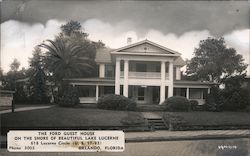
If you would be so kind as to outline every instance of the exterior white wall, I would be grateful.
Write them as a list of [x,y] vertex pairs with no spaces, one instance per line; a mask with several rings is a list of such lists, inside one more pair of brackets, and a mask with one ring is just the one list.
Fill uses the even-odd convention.
[[123,91],[123,95],[126,97],[128,97],[128,79],[129,65],[129,61],[128,60],[124,60],[124,76]]
[[[165,100],[166,86],[168,86],[168,97],[173,96],[173,81],[174,77],[173,66],[173,58],[169,57],[160,57],[156,56],[152,57],[146,56],[135,56],[120,55],[116,56],[116,65],[115,90],[115,94],[120,94],[120,85],[123,85],[123,95],[127,97],[128,97],[128,86],[130,85],[153,86],[160,86],[160,103],[161,103]],[[130,61],[137,62],[135,61],[140,61],[159,62],[159,60],[161,64],[161,68],[160,77],[150,78],[140,77],[136,77],[136,76],[133,78],[129,76],[129,65]],[[124,72],[121,72],[120,65],[120,60],[124,60]],[[168,61],[168,74],[166,79],[166,64]]]
[[169,80],[170,82],[168,88],[168,97],[174,96],[173,95],[173,81],[174,77],[173,72],[173,61],[170,61],[169,64]]
[[176,80],[181,80],[181,74],[180,67],[178,66],[176,66]]
[[99,64],[99,76],[100,78],[104,78],[105,76],[105,64]]
[[116,59],[115,75],[115,94],[120,95],[120,59]]

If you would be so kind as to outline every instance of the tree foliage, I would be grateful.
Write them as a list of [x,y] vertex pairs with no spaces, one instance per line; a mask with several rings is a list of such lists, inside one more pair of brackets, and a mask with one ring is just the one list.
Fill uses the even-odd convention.
[[72,35],[76,35],[76,36],[85,38],[89,35],[88,34],[82,31],[82,27],[80,23],[81,22],[70,20],[72,21],[70,21],[64,25],[61,26],[61,35],[72,36]]
[[35,47],[33,52],[33,56],[29,61],[31,69],[30,79],[31,97],[30,96],[32,103],[46,103],[48,102],[47,89],[46,82],[47,78],[44,69],[44,65],[42,53],[40,48],[38,47],[39,46]]
[[25,78],[27,70],[26,71],[23,67],[21,70],[18,70],[20,66],[20,62],[16,59],[14,59],[12,63],[10,65],[10,69],[11,69],[7,74],[2,76],[2,85],[3,89],[7,90],[11,90],[15,91],[16,89],[16,81],[19,79]]
[[16,72],[17,72],[20,66],[20,63],[15,57],[13,61],[10,65],[11,71]]
[[233,48],[228,48],[225,43],[224,38],[218,38],[220,39],[212,38],[208,38],[205,40],[200,41],[199,46],[199,47],[195,49],[194,54],[195,55],[187,66],[187,74],[195,79],[210,81],[215,82],[221,82],[221,80],[231,76],[232,75],[240,75],[243,73],[247,66],[243,61],[244,61],[242,55],[236,53],[236,50]]
[[65,78],[79,77],[83,75],[84,74],[88,74],[91,72],[92,66],[89,62],[89,57],[79,56],[79,53],[83,51],[80,50],[83,48],[75,44],[68,44],[65,38],[59,37],[54,41],[50,40],[48,40],[48,44],[41,44],[40,46],[46,49],[47,49],[46,55],[45,58],[45,66],[52,74],[56,81],[60,82],[61,81]]
[[245,80],[245,74],[241,75],[239,75],[230,77],[223,80],[225,87],[222,91],[221,94],[222,97],[224,102],[223,106],[224,110],[242,110],[246,108],[248,106],[250,106],[250,93],[248,89],[242,87],[243,84]]
[[95,42],[91,41],[87,38],[88,34],[84,32],[82,27],[80,23],[76,21],[71,21],[61,26],[61,33],[57,36],[56,36],[55,40],[47,40],[47,42],[39,45],[47,50],[45,57],[45,66],[52,75],[55,82],[61,82],[63,78],[82,77],[86,77],[93,76],[97,75],[97,66],[95,60],[96,49],[104,46],[103,42]]

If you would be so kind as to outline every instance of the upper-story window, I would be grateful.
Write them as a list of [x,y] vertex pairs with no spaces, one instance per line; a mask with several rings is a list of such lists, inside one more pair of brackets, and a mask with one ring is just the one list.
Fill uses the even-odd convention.
[[146,72],[147,70],[147,65],[144,63],[136,63],[136,72]]
[[168,73],[169,73],[169,63],[166,63],[165,68],[165,72]]
[[110,65],[105,65],[105,77],[114,77],[114,66]]

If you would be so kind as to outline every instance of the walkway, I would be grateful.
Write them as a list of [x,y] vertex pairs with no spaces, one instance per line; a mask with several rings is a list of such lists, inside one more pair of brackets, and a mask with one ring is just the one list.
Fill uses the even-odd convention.
[[[50,105],[48,106],[31,106],[19,108],[15,108],[15,112],[26,111],[30,110],[43,109],[50,108],[54,106],[55,105]],[[13,111],[10,109],[6,110],[4,110],[0,111],[0,115],[1,114],[11,113]]]
[[164,131],[144,132],[126,132],[126,137],[125,137],[127,142],[140,142],[159,141],[165,141],[184,140],[190,140],[207,139],[226,138],[250,138],[250,130],[214,130],[194,131],[170,131],[164,130]]
[[162,118],[162,112],[142,112],[142,115],[145,117],[143,118],[150,119]]

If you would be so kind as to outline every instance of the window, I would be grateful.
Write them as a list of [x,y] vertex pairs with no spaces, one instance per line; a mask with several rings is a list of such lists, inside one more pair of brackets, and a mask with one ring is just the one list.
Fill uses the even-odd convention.
[[139,87],[138,90],[138,100],[140,101],[144,101],[145,92],[145,88],[143,88]]
[[159,63],[155,65],[155,72],[161,72],[161,65]]
[[169,63],[166,63],[165,68],[165,72],[168,73],[169,73]]
[[114,67],[111,65],[105,65],[105,77],[114,77]]
[[136,63],[136,72],[146,72],[146,66],[147,68],[146,64],[142,63]]
[[115,90],[114,86],[104,86],[104,95],[109,94],[114,94],[115,92]]
[[78,90],[79,97],[95,97],[95,86],[76,86]]
[[203,99],[203,90],[198,88],[193,88],[191,89],[190,90],[190,96],[189,94],[190,98],[191,99]]

